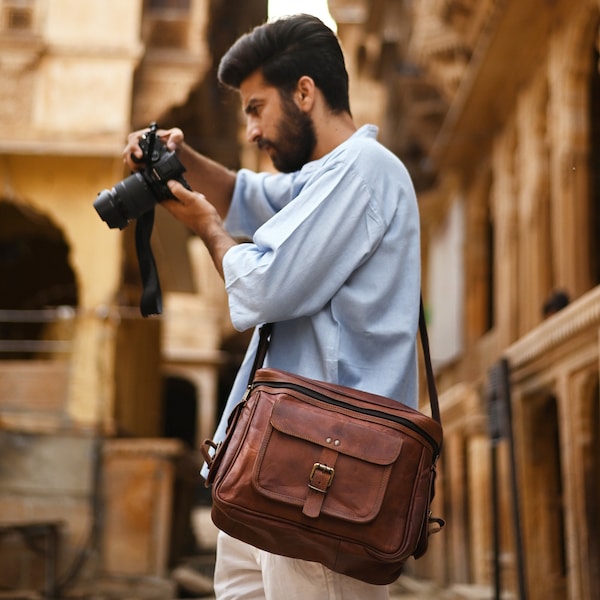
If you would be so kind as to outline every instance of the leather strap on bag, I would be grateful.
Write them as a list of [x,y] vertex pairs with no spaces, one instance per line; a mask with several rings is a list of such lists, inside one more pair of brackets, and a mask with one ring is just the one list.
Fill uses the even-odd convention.
[[[430,350],[425,318],[423,300],[420,296],[419,327],[420,336],[424,359],[428,391],[431,409],[432,418],[436,421],[441,424],[441,418],[438,395],[430,355]],[[273,328],[273,323],[267,323],[260,327],[260,334],[259,343],[254,361],[248,382],[248,387],[252,384],[256,371],[262,367],[268,348]]]
[[420,303],[419,328],[426,372],[427,384],[430,402],[432,417],[434,420],[441,424],[441,417],[436,384],[431,362],[428,336],[424,311],[423,299],[421,295]]

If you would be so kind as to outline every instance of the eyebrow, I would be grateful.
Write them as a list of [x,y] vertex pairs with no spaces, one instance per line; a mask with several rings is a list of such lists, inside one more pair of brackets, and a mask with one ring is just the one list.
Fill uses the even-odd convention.
[[255,98],[251,98],[247,104],[244,109],[245,114],[248,114],[253,111],[260,102]]

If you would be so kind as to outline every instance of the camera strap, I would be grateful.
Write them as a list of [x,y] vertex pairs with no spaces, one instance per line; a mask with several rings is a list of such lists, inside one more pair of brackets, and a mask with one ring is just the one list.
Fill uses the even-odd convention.
[[154,222],[155,212],[154,208],[137,217],[135,234],[137,258],[142,281],[143,289],[140,302],[140,308],[141,314],[145,317],[162,313],[162,296],[158,274],[154,258],[151,247],[151,236]]

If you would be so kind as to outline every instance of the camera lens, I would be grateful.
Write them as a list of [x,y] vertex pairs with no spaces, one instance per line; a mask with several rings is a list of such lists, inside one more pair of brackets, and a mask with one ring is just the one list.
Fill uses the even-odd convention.
[[153,208],[156,203],[155,197],[142,173],[134,173],[117,184],[110,190],[105,190],[99,193],[93,205],[102,220],[106,222],[109,228],[117,228],[122,229],[127,226],[128,222]]

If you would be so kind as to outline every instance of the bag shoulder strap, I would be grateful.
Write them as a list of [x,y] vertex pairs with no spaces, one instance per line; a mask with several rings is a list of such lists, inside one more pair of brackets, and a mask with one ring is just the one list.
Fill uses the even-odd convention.
[[[420,338],[423,351],[428,391],[431,409],[432,418],[436,421],[441,424],[441,418],[438,395],[430,355],[430,351],[425,318],[422,294],[420,298],[419,321],[419,326]],[[248,386],[252,384],[256,371],[262,367],[268,348],[273,328],[273,323],[267,323],[260,327],[260,334],[258,347],[248,382]]]
[[429,342],[428,337],[422,295],[420,301],[419,327],[421,343],[423,351],[427,382],[428,391],[430,402],[432,418],[441,424],[441,417],[436,383],[431,362]]

